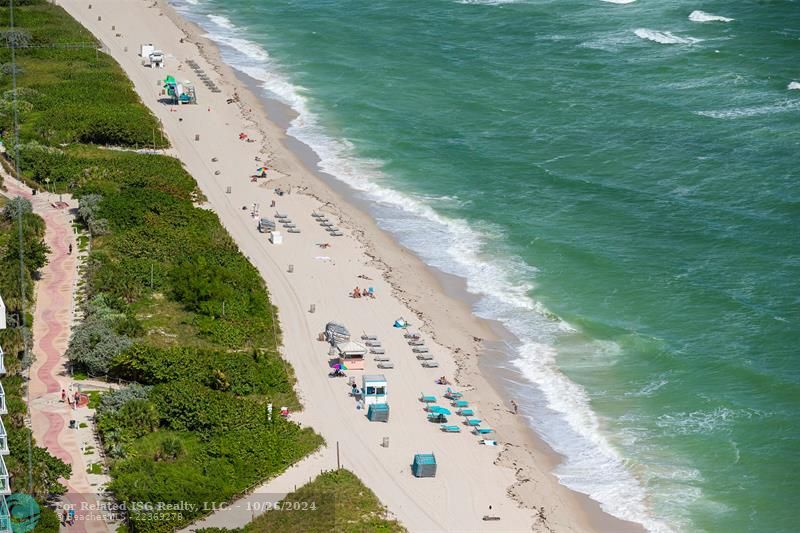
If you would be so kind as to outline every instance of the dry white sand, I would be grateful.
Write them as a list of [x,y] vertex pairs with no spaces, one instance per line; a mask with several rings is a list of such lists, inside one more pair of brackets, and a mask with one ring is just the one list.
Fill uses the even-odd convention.
[[[357,474],[404,525],[413,531],[547,531],[628,530],[641,528],[603,514],[596,503],[561,486],[550,472],[559,459],[512,414],[476,368],[479,340],[493,336],[487,324],[473,317],[467,304],[445,296],[440,281],[413,254],[397,245],[362,212],[347,204],[284,145],[285,133],[268,119],[258,101],[219,59],[215,49],[194,26],[176,16],[168,6],[143,0],[58,0],[60,5],[92,31],[127,72],[144,102],[159,117],[172,144],[171,153],[181,159],[208,199],[206,207],[215,211],[242,250],[263,275],[279,313],[284,340],[283,355],[295,367],[299,393],[306,409],[299,419],[322,435],[330,448],[339,444],[342,464]],[[384,373],[389,380],[390,423],[370,423],[348,395],[347,380],[328,378],[328,346],[316,339],[328,320],[342,321],[357,338],[363,332],[379,336],[396,369],[379,371],[369,358],[366,373]],[[495,428],[499,447],[486,447],[454,416],[450,423],[462,425],[461,434],[442,434],[437,424],[428,423],[418,396],[423,392],[441,398],[445,388],[433,382],[439,376],[458,377],[458,388],[489,427]],[[258,230],[250,211],[256,202],[263,217],[279,211],[289,215],[302,234],[284,234],[284,244],[274,246]],[[167,74],[196,83],[199,104],[175,107],[161,103],[161,80]],[[423,369],[393,321],[404,316],[424,335],[440,369]],[[416,479],[410,473],[410,461],[417,452],[435,452],[439,469],[436,478]],[[167,68],[161,71],[143,67],[137,54],[140,44],[152,42],[167,53]],[[211,94],[184,62],[187,58],[198,62],[224,92]],[[331,237],[310,215],[323,210],[344,232],[344,237]],[[258,165],[257,156],[270,163],[270,180],[253,183],[248,179]],[[375,288],[377,299],[352,299],[348,295],[354,286]],[[291,195],[275,196],[274,187],[291,188]],[[237,89],[242,104],[225,103]],[[484,515],[500,516],[500,521],[482,521]],[[240,131],[257,142],[239,141]],[[389,437],[389,447],[381,447],[382,438]],[[331,243],[326,250],[317,244]],[[268,207],[276,199],[278,208]]]

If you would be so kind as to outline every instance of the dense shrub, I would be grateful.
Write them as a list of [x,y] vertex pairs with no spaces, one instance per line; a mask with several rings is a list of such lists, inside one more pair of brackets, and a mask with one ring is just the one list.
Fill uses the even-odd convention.
[[143,400],[148,398],[151,387],[141,385],[136,382],[125,387],[117,389],[110,390],[102,394],[97,411],[99,415],[114,414],[129,401],[136,400]]
[[115,357],[132,345],[133,341],[127,335],[120,333],[119,328],[125,327],[129,319],[126,315],[109,307],[105,299],[101,296],[97,296],[87,304],[85,320],[74,329],[66,355],[77,369],[82,370],[93,376],[107,375]]

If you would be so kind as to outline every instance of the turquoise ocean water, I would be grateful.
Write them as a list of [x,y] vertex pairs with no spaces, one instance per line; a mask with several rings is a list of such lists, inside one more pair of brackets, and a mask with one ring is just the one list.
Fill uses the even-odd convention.
[[180,11],[203,27],[222,47],[224,58],[299,113],[288,131],[318,153],[321,168],[368,198],[378,222],[432,265],[467,279],[479,315],[500,320],[519,341],[509,346],[509,365],[526,383],[512,391],[548,442],[567,457],[556,473],[564,484],[592,495],[611,514],[641,522],[654,531],[791,531],[796,527],[800,458],[800,289],[800,82],[800,40],[800,1],[614,0],[505,1],[499,0],[174,0]]

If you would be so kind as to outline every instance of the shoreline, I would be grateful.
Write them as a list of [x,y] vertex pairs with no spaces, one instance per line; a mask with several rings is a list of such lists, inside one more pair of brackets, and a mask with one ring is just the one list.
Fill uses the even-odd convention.
[[[484,376],[479,363],[483,340],[497,341],[504,336],[498,325],[472,315],[469,294],[462,279],[439,271],[425,264],[413,253],[395,242],[389,234],[379,228],[357,199],[348,196],[348,186],[318,170],[314,152],[310,148],[288,135],[280,123],[281,111],[289,118],[293,111],[278,101],[262,102],[243,75],[223,62],[216,44],[202,36],[204,31],[184,18],[162,0],[158,0],[159,9],[189,38],[182,45],[162,43],[168,53],[179,47],[183,55],[193,56],[187,47],[196,47],[199,53],[219,74],[226,93],[236,87],[240,98],[240,117],[258,131],[257,136],[263,140],[261,153],[270,154],[269,166],[282,176],[268,182],[270,187],[291,187],[323,204],[343,220],[342,225],[358,240],[369,265],[379,271],[392,288],[392,295],[413,312],[424,325],[420,328],[451,353],[459,369],[456,375],[461,388],[480,397],[481,413],[498,431],[499,441],[507,443],[495,462],[514,473],[517,481],[509,488],[514,500],[531,510],[533,519],[539,516],[536,505],[547,506],[542,525],[560,530],[642,530],[641,526],[612,517],[601,510],[597,502],[560,484],[551,471],[561,459],[524,421],[523,417],[510,414],[497,389],[500,379]],[[61,1],[60,5],[71,4],[70,14],[86,9],[84,5]],[[172,152],[186,164],[186,153],[174,146]],[[298,377],[298,390],[305,397],[304,383]],[[146,95],[139,91],[143,100],[156,114]],[[126,68],[122,58],[111,50],[111,55]],[[190,169],[202,189],[203,181]],[[284,319],[285,306],[279,304],[279,311]],[[237,235],[219,214],[233,236]],[[384,500],[391,510],[393,502]]]
[[[547,444],[531,425],[523,421],[525,417],[512,415],[507,402],[502,402],[502,376],[490,374],[490,366],[482,364],[481,358],[489,349],[485,343],[498,344],[504,339],[517,341],[516,337],[497,321],[478,317],[472,313],[472,304],[479,298],[466,289],[466,280],[427,264],[414,252],[401,245],[385,230],[379,227],[368,211],[368,201],[357,198],[355,190],[319,168],[319,157],[313,149],[287,132],[290,123],[297,114],[291,107],[265,94],[256,79],[224,62],[217,44],[205,36],[205,30],[179,13],[168,0],[157,0],[165,13],[193,42],[202,43],[201,54],[225,76],[232,76],[246,87],[238,91],[241,101],[253,109],[256,116],[250,119],[258,126],[260,119],[281,130],[281,137],[276,139],[298,158],[303,166],[327,188],[326,195],[314,196],[323,203],[332,203],[349,211],[357,227],[368,226],[358,240],[369,249],[376,249],[372,239],[379,235],[386,244],[411,257],[405,267],[424,271],[429,274],[426,284],[433,286],[432,297],[438,292],[453,300],[459,307],[457,315],[441,315],[448,323],[438,325],[425,313],[417,311],[426,326],[422,329],[438,342],[437,331],[450,331],[454,324],[467,321],[483,334],[480,340],[473,344],[475,351],[456,359],[458,367],[456,381],[460,386],[482,391],[484,402],[493,404],[493,409],[500,417],[508,419],[502,423],[494,422],[495,426],[513,426],[514,442],[507,442],[496,463],[501,467],[514,470],[518,482],[508,488],[508,493],[520,506],[535,509],[536,489],[529,486],[536,475],[547,475],[574,497],[589,527],[596,531],[644,531],[640,524],[621,519],[604,511],[597,501],[560,483],[553,472],[564,458]],[[384,264],[384,278],[391,283],[398,297],[410,308],[416,311],[413,302],[424,305],[428,302],[399,288],[398,272],[377,255],[374,259]],[[447,347],[460,351],[464,343],[453,341]]]

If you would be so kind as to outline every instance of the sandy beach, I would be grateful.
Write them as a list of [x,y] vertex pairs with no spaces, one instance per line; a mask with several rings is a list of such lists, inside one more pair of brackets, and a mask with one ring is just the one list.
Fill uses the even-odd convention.
[[[449,296],[459,291],[460,280],[437,275],[375,225],[373,220],[326,183],[315,171],[313,159],[291,149],[284,132],[242,80],[220,61],[214,46],[202,37],[202,32],[164,4],[140,0],[109,0],[91,5],[84,0],[57,1],[96,36],[127,73],[144,102],[161,121],[172,146],[168,153],[180,159],[197,181],[207,200],[203,207],[215,211],[242,251],[262,273],[278,311],[283,333],[283,356],[295,367],[298,391],[305,408],[297,420],[321,433],[329,448],[339,446],[342,465],[358,475],[410,531],[640,531],[640,526],[604,514],[597,503],[560,485],[551,472],[560,459],[511,411],[510,398],[503,398],[477,368],[483,341],[498,338],[494,326],[473,316],[468,302]],[[369,355],[364,373],[386,375],[392,420],[387,424],[369,422],[349,394],[348,380],[328,378],[328,345],[317,338],[331,319],[345,324],[356,339],[363,333],[378,336],[395,368],[379,371]],[[435,394],[441,406],[449,404],[442,396],[446,388],[434,382],[441,375],[447,376],[494,434],[498,447],[482,446],[457,415],[449,421],[462,427],[459,434],[442,433],[438,424],[428,423],[419,394]],[[198,105],[173,106],[162,102],[161,80],[168,74],[195,83]],[[424,339],[440,368],[423,368],[394,321],[403,316]],[[257,228],[258,216],[273,217],[277,212],[288,215],[301,233],[283,233],[283,243],[275,246]],[[409,468],[414,453],[435,452],[439,468],[436,478],[416,479]],[[145,68],[137,54],[141,43],[153,43],[166,53],[166,69]],[[207,89],[185,61],[195,61],[222,90],[217,94]],[[333,238],[311,215],[323,212],[344,234]],[[373,288],[376,298],[351,298],[355,286]],[[267,178],[252,182],[250,177],[261,163],[268,167]],[[500,517],[498,521],[483,521],[485,515]],[[351,371],[359,383],[363,372]],[[227,102],[238,94],[238,102]],[[388,437],[388,448],[380,445]]]

